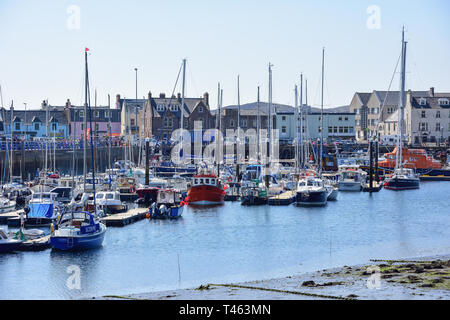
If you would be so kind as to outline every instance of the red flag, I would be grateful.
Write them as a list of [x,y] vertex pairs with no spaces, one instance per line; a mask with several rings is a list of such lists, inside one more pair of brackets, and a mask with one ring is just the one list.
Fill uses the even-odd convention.
[[85,50],[85,52],[89,51],[89,48],[86,47]]

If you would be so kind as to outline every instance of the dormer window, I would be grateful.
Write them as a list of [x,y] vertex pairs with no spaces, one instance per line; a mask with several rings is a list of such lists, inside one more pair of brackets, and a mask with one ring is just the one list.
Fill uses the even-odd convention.
[[161,112],[165,110],[165,105],[163,104],[157,104],[157,111],[160,111]]
[[199,106],[198,111],[200,113],[204,112],[203,111],[203,107],[201,106]]
[[174,112],[178,111],[178,105],[170,105],[170,110]]
[[426,104],[426,99],[424,98],[420,98],[419,101],[419,105],[425,106]]
[[439,105],[444,106],[448,106],[449,104],[449,100],[445,98],[446,99],[442,98],[438,100]]
[[79,111],[79,116],[80,118],[84,118],[84,111],[82,110]]

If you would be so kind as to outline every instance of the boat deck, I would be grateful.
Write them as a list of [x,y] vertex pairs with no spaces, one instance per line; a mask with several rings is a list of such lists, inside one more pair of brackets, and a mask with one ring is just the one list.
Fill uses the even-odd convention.
[[47,249],[51,247],[50,240],[50,235],[47,235],[40,238],[25,241],[21,244],[19,249],[22,251],[38,251]]
[[101,219],[106,225],[107,226],[121,227],[140,220],[144,219],[148,211],[148,208],[134,208],[122,213],[114,214],[108,216]]
[[20,221],[20,213],[23,212],[23,209],[19,209],[19,210],[12,211],[7,213],[4,213],[0,214],[0,224],[8,224],[8,220],[11,219],[15,218],[19,218]]
[[292,191],[287,191],[280,194],[276,196],[269,197],[268,202],[269,205],[288,205],[294,202],[295,200],[296,192],[291,190]]

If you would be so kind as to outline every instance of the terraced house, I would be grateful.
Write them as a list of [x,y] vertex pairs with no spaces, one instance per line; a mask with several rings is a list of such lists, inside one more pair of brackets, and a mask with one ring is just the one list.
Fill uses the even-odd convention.
[[[354,95],[350,104],[350,112],[355,114],[356,140],[360,142],[367,142],[369,138],[373,136],[377,127],[380,131],[380,125],[385,121],[392,122],[392,116],[397,110],[399,102],[399,91],[381,91],[375,90],[371,93],[363,92],[356,92]],[[414,97],[419,97],[427,94],[429,91],[411,91],[411,95]]]
[[157,97],[153,97],[149,91],[148,98],[145,102],[145,107],[140,117],[144,120],[140,127],[144,133],[144,137],[150,137],[162,140],[170,139],[173,131],[177,129],[181,128],[181,115],[183,115],[183,129],[189,130],[193,135],[194,127],[194,122],[201,122],[203,131],[208,129],[215,128],[215,118],[210,109],[209,102],[209,94],[205,93],[201,98],[184,98],[184,104],[182,107],[182,98],[180,93],[175,96],[167,97],[163,92]]
[[69,131],[69,125],[64,113],[57,109],[59,107],[48,106],[48,117],[45,109],[47,106],[43,101],[41,108],[43,109],[20,110],[16,110],[13,108],[1,110],[0,115],[3,129],[3,133],[8,134],[12,133],[13,137],[24,138],[28,139],[33,138],[41,138],[46,136],[60,138],[67,138]]

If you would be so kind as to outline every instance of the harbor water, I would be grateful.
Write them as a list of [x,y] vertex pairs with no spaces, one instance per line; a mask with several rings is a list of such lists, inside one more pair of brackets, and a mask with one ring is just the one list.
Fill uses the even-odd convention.
[[[224,283],[280,277],[332,267],[365,263],[369,259],[402,258],[446,254],[450,252],[450,182],[423,182],[420,189],[400,192],[385,190],[372,194],[361,192],[339,192],[338,200],[320,208],[305,208],[292,206],[272,206],[244,207],[238,202],[226,202],[223,206],[198,209],[186,206],[182,218],[175,221],[155,220],[143,220],[121,228],[108,227],[103,247],[86,252],[60,252],[49,250],[38,252],[23,252],[0,255],[0,299],[50,299],[87,298],[105,295],[118,295],[193,287],[208,283]],[[77,275],[79,269],[79,284],[73,280]]]

